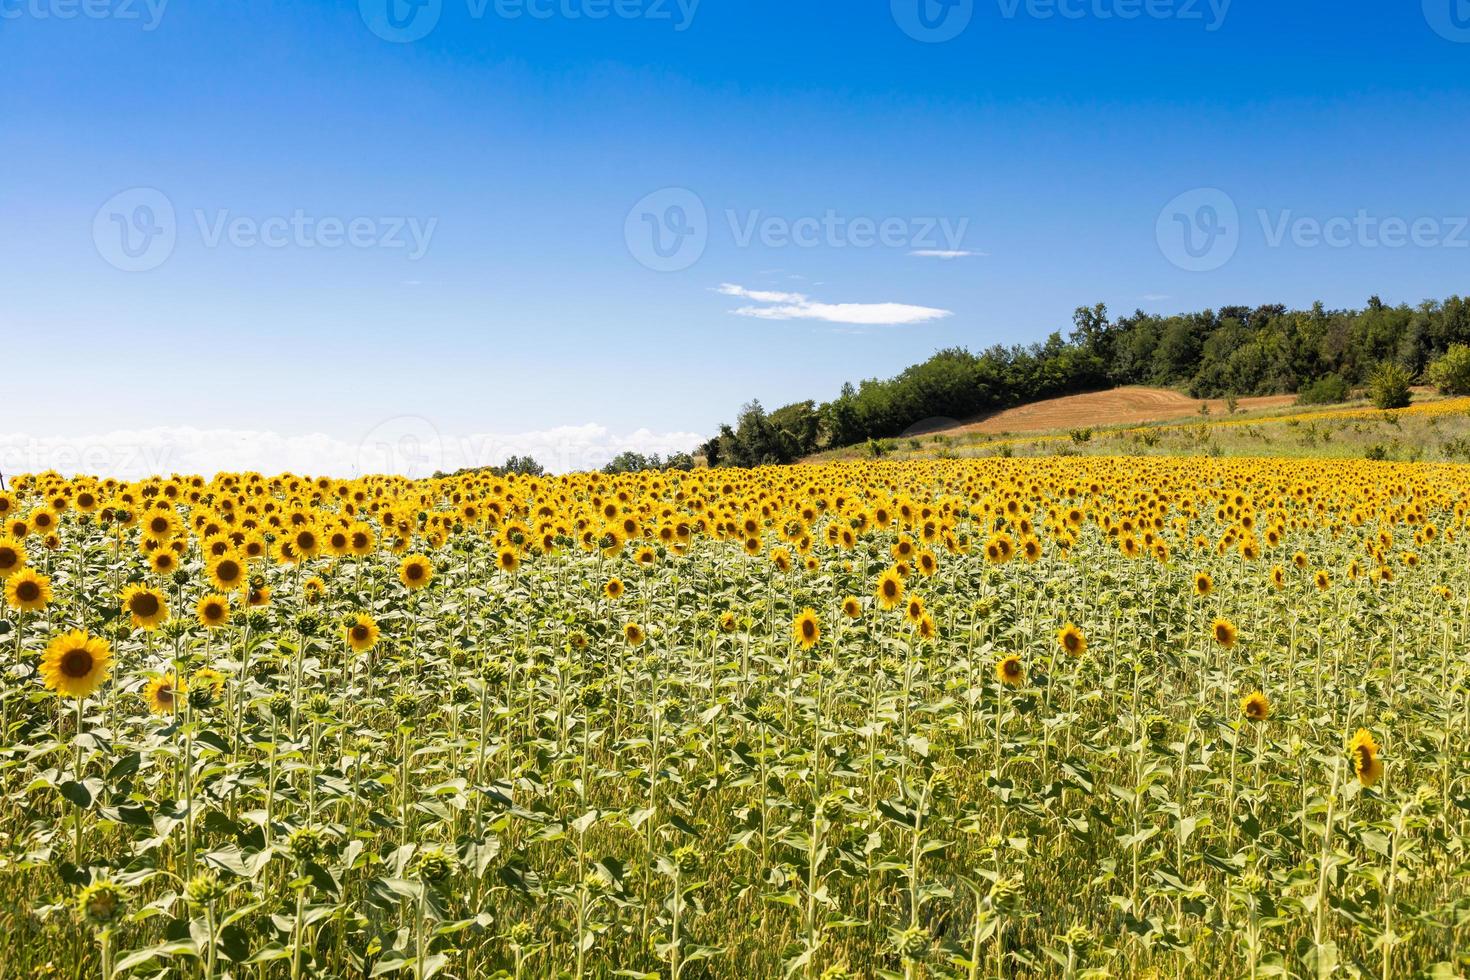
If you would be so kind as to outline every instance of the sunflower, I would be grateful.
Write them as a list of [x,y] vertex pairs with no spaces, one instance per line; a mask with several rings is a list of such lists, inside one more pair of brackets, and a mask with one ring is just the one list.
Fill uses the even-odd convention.
[[910,597],[905,608],[905,618],[912,623],[916,623],[920,621],[925,614],[925,605],[922,598],[916,595]]
[[507,546],[499,550],[496,561],[499,569],[507,573],[515,573],[521,564],[519,554],[514,547]]
[[1072,656],[1079,656],[1086,652],[1087,646],[1086,638],[1081,630],[1073,624],[1069,622],[1057,632],[1058,644],[1068,654]]
[[843,600],[842,607],[842,612],[848,617],[852,619],[857,619],[861,617],[862,613],[862,607],[860,602],[857,598],[849,596]]
[[1324,570],[1318,569],[1314,575],[1314,584],[1319,591],[1325,591],[1329,589],[1331,585],[1330,575]]
[[364,613],[359,613],[349,619],[344,630],[344,636],[349,648],[355,652],[364,652],[376,645],[380,636],[380,629],[372,617]]
[[27,559],[26,551],[20,542],[7,536],[0,536],[0,580],[3,580],[24,567]]
[[617,600],[623,595],[625,590],[623,582],[618,577],[613,577],[606,582],[603,591],[605,596],[610,600]]
[[1025,669],[1019,656],[1013,654],[1004,657],[997,662],[995,669],[997,678],[1007,686],[1018,687],[1025,683],[1026,675]]
[[631,646],[640,646],[645,642],[646,636],[644,629],[638,624],[634,623],[627,623],[624,628],[624,635],[626,643]]
[[38,612],[46,608],[52,597],[52,592],[49,579],[29,568],[25,568],[5,579],[5,593],[8,604],[13,608],[20,611]]
[[1383,762],[1379,757],[1380,747],[1368,730],[1360,728],[1349,742],[1348,751],[1355,775],[1363,786],[1371,788],[1381,777],[1384,770]]
[[1238,637],[1238,628],[1228,619],[1221,617],[1214,620],[1211,627],[1213,637],[1217,643],[1226,648],[1234,647]]
[[46,687],[63,697],[85,698],[96,690],[108,676],[112,654],[110,647],[104,639],[92,637],[81,631],[75,630],[54,638],[44,652],[40,666],[40,672]]
[[1281,565],[1277,565],[1272,568],[1270,576],[1271,583],[1275,588],[1280,589],[1284,587],[1285,583],[1285,572]]
[[153,714],[171,714],[176,711],[179,695],[185,693],[187,685],[171,673],[151,679],[145,686],[142,696]]
[[1194,582],[1194,590],[1196,595],[1202,597],[1210,595],[1215,587],[1211,575],[1201,572],[1195,575]]
[[241,588],[246,579],[246,569],[244,561],[234,554],[225,554],[212,559],[207,566],[207,574],[213,585],[222,592],[231,592]]
[[432,579],[432,568],[428,558],[420,554],[415,554],[404,558],[400,566],[399,573],[400,581],[411,590],[418,590],[428,585]]
[[150,587],[134,584],[125,590],[121,599],[123,612],[128,613],[133,627],[152,631],[167,620],[169,613],[164,594]]
[[326,587],[324,581],[318,576],[311,576],[303,583],[304,599],[309,604],[317,604],[322,600]]
[[795,618],[792,628],[794,639],[801,645],[802,649],[807,650],[814,646],[821,638],[821,628],[815,611],[808,606]]
[[915,627],[915,631],[918,637],[923,640],[933,640],[937,635],[937,627],[932,615],[925,613],[918,622]]
[[897,569],[890,568],[882,573],[879,578],[876,590],[876,597],[879,604],[885,610],[894,608],[902,598],[904,591],[903,578]]
[[199,600],[195,608],[197,621],[205,627],[211,629],[221,627],[228,622],[230,614],[230,607],[228,598],[222,595],[214,594],[205,596]]
[[1269,718],[1271,710],[1269,700],[1261,691],[1254,691],[1243,698],[1240,703],[1241,712],[1248,719],[1252,721],[1263,721]]
[[1006,563],[1014,556],[1015,546],[1011,538],[1006,533],[999,533],[991,537],[986,545],[985,551],[987,560],[996,564]]
[[162,548],[149,553],[148,562],[151,569],[154,573],[164,576],[171,575],[178,567],[178,557],[171,549]]
[[733,633],[736,629],[738,624],[737,619],[734,613],[730,611],[724,611],[719,618],[719,627],[722,632],[727,633]]

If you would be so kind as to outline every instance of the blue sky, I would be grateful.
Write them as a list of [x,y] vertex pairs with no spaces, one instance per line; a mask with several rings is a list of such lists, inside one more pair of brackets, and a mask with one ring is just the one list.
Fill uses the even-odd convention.
[[485,456],[558,439],[570,466],[621,447],[667,448],[711,432],[744,401],[831,397],[844,380],[889,374],[941,347],[1039,341],[1083,304],[1167,312],[1236,303],[1361,305],[1370,293],[1408,303],[1465,291],[1470,262],[1464,116],[1470,87],[1470,1],[1335,4],[1208,0],[877,0],[866,3],[741,0],[406,0],[229,3],[180,0],[0,0],[0,348],[8,367],[0,460],[12,470],[55,461],[54,445],[94,449],[91,468],[137,468],[107,455],[114,443],[167,448],[157,465],[352,470],[376,427],[435,435]]

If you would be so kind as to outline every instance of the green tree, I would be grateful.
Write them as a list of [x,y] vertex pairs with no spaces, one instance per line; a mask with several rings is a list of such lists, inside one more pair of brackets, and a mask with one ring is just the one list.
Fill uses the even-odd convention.
[[1375,370],[1369,381],[1369,389],[1370,399],[1376,407],[1387,410],[1407,407],[1411,400],[1412,375],[1401,365],[1392,361],[1384,361]]

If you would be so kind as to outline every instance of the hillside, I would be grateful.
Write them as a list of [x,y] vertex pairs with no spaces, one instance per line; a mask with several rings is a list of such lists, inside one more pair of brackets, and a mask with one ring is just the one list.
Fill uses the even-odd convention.
[[[1022,433],[1042,432],[1083,427],[1149,423],[1187,418],[1201,414],[1200,407],[1206,404],[1212,416],[1228,415],[1229,409],[1224,399],[1194,399],[1174,390],[1139,386],[1127,386],[1111,390],[1046,399],[980,417],[957,425],[929,430],[952,435]],[[1296,402],[1294,394],[1239,398],[1236,408],[1242,412],[1288,407]]]

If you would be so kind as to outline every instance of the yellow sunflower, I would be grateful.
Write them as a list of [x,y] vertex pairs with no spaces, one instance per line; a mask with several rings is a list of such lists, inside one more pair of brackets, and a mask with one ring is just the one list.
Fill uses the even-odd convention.
[[223,626],[228,622],[230,614],[230,605],[227,596],[217,595],[207,595],[200,599],[196,606],[196,616],[200,624],[211,629]]
[[380,629],[372,617],[362,612],[349,619],[344,631],[345,639],[350,649],[356,652],[364,652],[376,645],[380,636]]
[[152,631],[167,620],[169,614],[165,597],[162,593],[149,587],[136,584],[127,588],[122,595],[122,611],[129,614],[133,627]]
[[1228,619],[1221,617],[1214,620],[1211,627],[1212,635],[1215,641],[1225,648],[1230,648],[1234,646],[1238,637],[1238,628]]
[[808,606],[795,618],[792,628],[794,639],[804,649],[811,649],[821,638],[821,628],[815,611]]
[[63,697],[84,698],[94,692],[108,676],[112,655],[109,644],[103,639],[91,636],[81,631],[75,630],[54,638],[44,652],[40,666],[40,672],[46,687]]
[[1271,712],[1271,706],[1266,696],[1261,691],[1254,691],[1242,698],[1240,704],[1241,712],[1247,719],[1257,722],[1267,720]]
[[400,581],[411,590],[421,589],[428,585],[432,579],[432,567],[428,558],[420,554],[415,554],[407,557],[401,562],[399,572]]
[[159,714],[171,714],[176,711],[179,698],[186,690],[186,684],[171,673],[151,679],[144,687],[143,697],[152,713]]
[[880,607],[886,610],[892,609],[901,601],[904,591],[903,577],[896,569],[890,568],[882,573],[879,578],[876,590],[876,597]]
[[5,579],[5,592],[7,603],[13,608],[20,611],[35,612],[45,610],[52,597],[52,592],[49,579],[29,568],[24,568]]
[[606,597],[610,600],[618,600],[624,593],[624,583],[618,577],[613,577],[607,581],[603,590]]
[[1383,762],[1379,757],[1380,747],[1372,735],[1368,730],[1360,728],[1349,742],[1348,750],[1354,773],[1362,785],[1371,788],[1381,777],[1384,770]]
[[4,580],[24,567],[27,559],[26,551],[20,542],[7,536],[0,536],[0,580]]
[[1019,656],[1013,654],[1004,657],[997,662],[995,670],[998,679],[1007,686],[1018,687],[1025,683],[1026,675],[1025,669]]
[[1058,631],[1058,643],[1066,653],[1072,656],[1079,656],[1086,652],[1087,646],[1086,638],[1081,630],[1073,624],[1069,622]]

